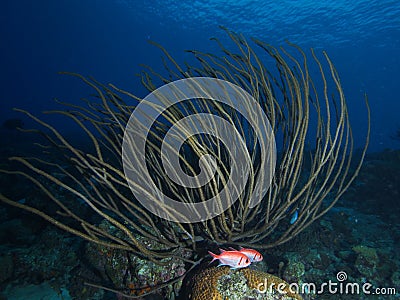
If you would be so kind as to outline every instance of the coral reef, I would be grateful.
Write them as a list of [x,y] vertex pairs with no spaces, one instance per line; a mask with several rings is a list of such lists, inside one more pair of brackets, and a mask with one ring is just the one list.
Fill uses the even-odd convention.
[[375,276],[376,270],[379,263],[379,260],[378,255],[376,249],[369,247],[361,245],[358,245],[352,248],[358,255],[355,263],[355,267],[360,273],[368,278],[371,278]]
[[[400,291],[400,257],[398,252],[400,224],[392,221],[396,219],[396,210],[390,208],[389,203],[385,203],[376,214],[371,214],[369,210],[363,209],[366,195],[364,185],[358,182],[353,191],[345,195],[346,201],[335,207],[321,220],[313,224],[291,241],[279,247],[262,251],[265,260],[252,266],[279,277],[290,283],[314,282],[318,285],[330,280],[335,281],[336,275],[339,271],[345,271],[348,277],[347,282],[363,283],[368,281],[375,287],[392,287]],[[117,285],[133,294],[138,294],[147,290],[134,283],[119,275],[129,268],[123,265],[124,252],[111,251],[105,248],[89,246],[83,241],[53,227],[47,225],[38,218],[27,219],[25,215],[22,223],[20,212],[2,206],[0,213],[4,222],[1,228],[0,240],[2,245],[2,276],[0,299],[6,299],[13,295],[20,295],[23,290],[37,290],[40,286],[46,295],[64,295],[68,292],[73,300],[115,300],[116,296],[99,289],[85,286],[83,282],[105,282],[105,277],[111,286],[120,279],[125,281]],[[148,276],[142,282],[152,283],[151,279],[161,278],[166,273],[161,273],[162,267],[154,269],[147,260],[131,257],[137,264],[136,270]],[[380,189],[387,185],[388,178],[383,178],[379,172],[367,175]],[[232,272],[230,276],[234,279],[237,288],[247,287],[246,279],[241,272]],[[342,295],[316,294],[302,294],[305,299],[338,299]],[[34,191],[25,201],[45,205],[47,200]],[[168,286],[157,294],[159,298],[174,299]],[[383,153],[379,156],[381,160],[395,161],[394,153]],[[375,299],[394,299],[389,295],[374,295]],[[204,290],[208,290],[212,283],[211,279],[204,282]],[[224,280],[220,286],[229,288],[229,280]],[[110,224],[102,223],[103,229],[112,230]],[[375,268],[373,276],[366,276],[371,270],[371,263]],[[373,162],[374,169],[387,163]],[[112,265],[117,266],[120,273],[112,273]],[[256,297],[274,297],[279,295],[262,294]],[[353,295],[347,295],[346,299],[361,299]],[[149,248],[157,245],[143,240]],[[115,277],[112,282],[108,277],[108,273]],[[172,286],[178,292],[179,284]],[[372,164],[368,163],[367,170],[371,170]],[[22,189],[24,185],[17,185],[16,188]],[[188,296],[177,299],[188,300]],[[224,272],[223,268],[213,268]],[[119,299],[129,299],[119,295]],[[381,193],[384,200],[387,194]],[[50,294],[49,285],[54,292]],[[393,183],[398,178],[392,177]],[[87,263],[91,254],[93,258]],[[382,182],[378,181],[380,175]],[[180,295],[184,296],[181,290]]]
[[[162,284],[166,286],[156,291],[156,293],[164,297],[168,297],[180,289],[181,281],[174,282],[169,285],[164,284],[182,276],[186,272],[185,259],[191,258],[191,252],[182,249],[178,249],[175,255],[167,257],[161,261],[164,264],[157,264],[125,251],[115,249],[88,242],[85,255],[90,263],[101,275],[104,280],[109,280],[113,286],[127,294],[138,296],[147,293],[151,289]],[[165,251],[164,245],[148,238],[140,236],[136,236],[149,249],[156,251]],[[109,233],[118,236],[118,230],[108,222],[104,221],[100,226]]]
[[264,272],[258,271],[248,268],[234,270],[227,267],[213,267],[200,271],[193,279],[193,288],[191,300],[223,300],[227,299],[231,300],[252,299],[266,300],[281,299],[302,299],[301,296],[291,291],[288,283],[276,276]]

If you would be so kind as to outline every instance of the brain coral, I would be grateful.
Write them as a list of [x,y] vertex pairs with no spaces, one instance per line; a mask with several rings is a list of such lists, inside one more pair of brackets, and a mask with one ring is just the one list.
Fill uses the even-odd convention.
[[[262,300],[285,299],[303,299],[300,295],[292,292],[289,288],[289,284],[278,277],[264,272],[253,270],[248,268],[233,270],[228,267],[214,267],[203,270],[194,276],[192,281],[193,283],[191,296],[190,300],[231,300],[254,299]],[[263,291],[265,283],[272,287],[270,290]],[[280,285],[280,289],[283,293],[278,291],[278,285]]]

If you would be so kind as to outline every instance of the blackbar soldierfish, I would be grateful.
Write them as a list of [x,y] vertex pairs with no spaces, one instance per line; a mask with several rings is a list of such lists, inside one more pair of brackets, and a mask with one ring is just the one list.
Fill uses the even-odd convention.
[[243,268],[249,266],[251,262],[249,258],[244,254],[239,252],[240,251],[228,251],[222,250],[222,253],[219,255],[213,253],[209,251],[208,250],[209,254],[214,258],[211,262],[218,259],[219,261],[219,266],[225,265],[230,267],[232,269]]
[[263,255],[262,257],[261,253],[256,250],[248,248],[240,248],[238,251],[241,253],[245,254],[250,260],[252,262],[258,262],[263,260]]

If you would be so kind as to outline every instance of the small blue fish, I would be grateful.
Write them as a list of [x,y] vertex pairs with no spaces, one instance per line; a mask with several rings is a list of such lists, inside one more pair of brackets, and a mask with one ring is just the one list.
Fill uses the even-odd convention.
[[291,218],[290,223],[291,225],[295,223],[297,221],[298,217],[298,209],[296,209],[296,210],[293,214]]

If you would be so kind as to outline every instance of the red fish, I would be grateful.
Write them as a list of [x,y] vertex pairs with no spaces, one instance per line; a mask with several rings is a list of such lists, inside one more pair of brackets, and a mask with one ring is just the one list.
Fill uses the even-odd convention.
[[244,254],[250,259],[251,263],[254,262],[258,262],[263,260],[263,256],[256,250],[248,248],[242,248],[242,247],[238,250],[233,249],[235,248],[229,248],[233,251],[237,251],[243,254]]
[[236,251],[230,251],[220,250],[223,252],[219,255],[215,254],[209,251],[209,254],[214,258],[211,262],[217,259],[219,260],[219,266],[226,265],[230,267],[232,269],[243,268],[248,266],[251,264],[250,260],[246,255],[235,250]]

